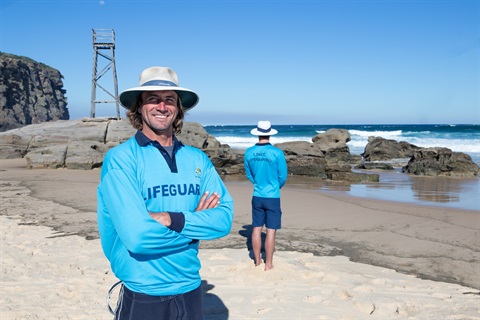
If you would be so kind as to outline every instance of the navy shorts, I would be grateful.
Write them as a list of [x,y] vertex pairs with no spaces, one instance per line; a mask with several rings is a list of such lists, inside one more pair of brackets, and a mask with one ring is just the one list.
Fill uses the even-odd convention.
[[114,320],[145,320],[168,319],[191,320],[199,320],[203,319],[203,294],[201,286],[194,290],[183,294],[168,296],[152,296],[134,292],[123,286],[120,293]]
[[252,201],[252,227],[263,227],[264,225],[269,229],[281,229],[281,215],[282,215],[280,203],[280,198],[265,198],[253,196]]

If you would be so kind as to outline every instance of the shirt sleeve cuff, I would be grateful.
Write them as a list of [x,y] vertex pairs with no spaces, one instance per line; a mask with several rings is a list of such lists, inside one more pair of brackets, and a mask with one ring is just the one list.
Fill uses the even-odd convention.
[[179,233],[183,230],[185,222],[185,218],[183,213],[181,212],[169,212],[171,220],[171,224],[169,228],[170,229],[174,231]]

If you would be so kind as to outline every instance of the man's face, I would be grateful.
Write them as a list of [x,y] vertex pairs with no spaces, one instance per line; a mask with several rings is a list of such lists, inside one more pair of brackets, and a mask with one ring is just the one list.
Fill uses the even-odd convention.
[[178,95],[173,91],[149,91],[141,93],[142,105],[138,111],[142,114],[143,124],[142,132],[148,137],[152,139],[154,134],[156,136],[167,134],[172,134],[173,130],[172,125],[178,114],[177,104],[178,106]]

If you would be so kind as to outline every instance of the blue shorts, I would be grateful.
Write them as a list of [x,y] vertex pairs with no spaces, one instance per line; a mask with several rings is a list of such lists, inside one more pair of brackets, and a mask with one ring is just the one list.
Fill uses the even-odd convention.
[[280,203],[280,198],[265,198],[253,196],[252,201],[252,227],[263,227],[264,225],[269,229],[281,229],[281,215],[282,215]]

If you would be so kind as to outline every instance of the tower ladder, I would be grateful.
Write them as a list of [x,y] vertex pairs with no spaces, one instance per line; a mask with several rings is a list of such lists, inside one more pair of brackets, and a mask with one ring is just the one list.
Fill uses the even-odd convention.
[[[115,103],[116,107],[117,119],[120,120],[120,114],[118,98],[118,93],[117,76],[115,62],[115,33],[113,29],[92,29],[92,34],[94,54],[92,77],[92,87],[91,102],[90,117],[95,119],[96,108],[96,104],[103,103]],[[102,77],[110,71],[113,73],[113,94],[98,82]],[[97,100],[97,87],[103,90],[111,99]],[[99,71],[99,63],[103,65]],[[99,58],[105,58],[100,62]]]

